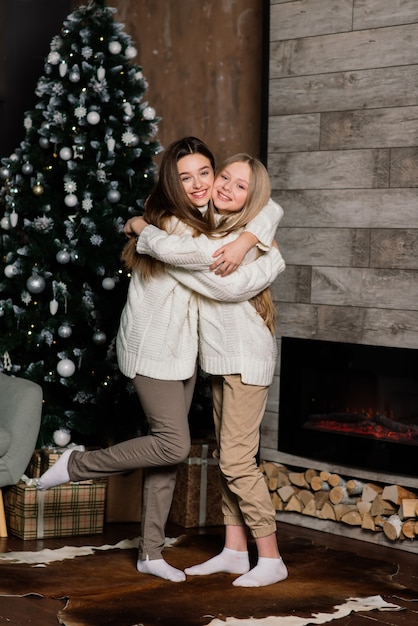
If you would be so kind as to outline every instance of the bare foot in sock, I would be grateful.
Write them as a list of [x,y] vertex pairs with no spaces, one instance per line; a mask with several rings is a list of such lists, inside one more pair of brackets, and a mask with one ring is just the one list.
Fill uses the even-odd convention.
[[69,482],[70,478],[68,472],[68,458],[75,448],[71,448],[64,451],[58,459],[38,480],[37,487],[40,490],[45,490]]
[[188,575],[205,575],[223,572],[223,573],[242,574],[248,572],[250,567],[249,562],[248,552],[244,551],[237,551],[226,548],[224,548],[220,554],[200,564],[185,569],[185,573]]
[[164,559],[158,559],[152,560],[146,559],[148,560],[137,560],[137,568],[138,572],[157,576],[161,578],[175,582],[181,582],[186,580],[186,577],[183,571],[177,569],[168,564]]
[[258,587],[271,585],[286,579],[288,575],[287,569],[282,559],[259,557],[257,566],[245,574],[236,579],[232,584],[235,586],[246,587]]

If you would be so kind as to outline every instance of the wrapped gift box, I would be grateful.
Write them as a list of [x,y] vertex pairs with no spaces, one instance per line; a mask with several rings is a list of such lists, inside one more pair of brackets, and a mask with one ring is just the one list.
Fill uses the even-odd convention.
[[8,528],[11,533],[25,540],[101,533],[103,529],[107,480],[84,481],[77,483],[70,483],[39,492],[29,479],[28,484],[22,480],[16,485],[3,489],[4,503]]
[[38,478],[52,466],[57,461],[60,456],[67,448],[53,447],[55,448],[43,448],[35,450],[32,455],[31,460],[24,474],[31,478]]
[[223,517],[221,509],[221,497],[218,460],[213,458],[214,444],[205,442],[192,444],[189,456],[184,462],[179,465],[175,490],[169,520],[186,528],[201,526],[208,526],[223,525]]

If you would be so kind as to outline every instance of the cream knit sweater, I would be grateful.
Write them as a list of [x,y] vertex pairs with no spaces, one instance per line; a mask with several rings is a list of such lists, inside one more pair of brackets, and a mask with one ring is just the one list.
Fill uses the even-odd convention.
[[[199,355],[201,368],[209,374],[241,374],[243,383],[264,386],[271,384],[273,378],[277,353],[276,341],[253,306],[247,301],[270,284],[285,267],[284,259],[276,248],[269,249],[283,211],[279,205],[271,201],[247,228],[259,238],[260,246],[270,250],[258,259],[241,267],[230,276],[222,278],[207,269],[213,261],[212,253],[222,245],[237,238],[239,232],[220,239],[209,239],[205,236],[195,237],[168,233],[152,226],[145,227],[138,239],[137,246],[138,252],[151,255],[172,266],[166,271],[181,284],[199,295],[191,300],[193,315],[197,303],[199,319]],[[246,258],[246,262],[252,261],[258,253],[251,251]]]

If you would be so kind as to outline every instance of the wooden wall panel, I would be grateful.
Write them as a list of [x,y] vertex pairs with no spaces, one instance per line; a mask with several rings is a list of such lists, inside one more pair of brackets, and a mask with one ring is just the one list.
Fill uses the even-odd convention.
[[318,150],[320,138],[320,114],[308,114],[306,115],[272,116],[270,119],[268,142],[268,152],[282,152],[306,150]]
[[[326,0],[290,0],[286,3],[271,1],[268,164],[273,186],[273,197],[284,207],[284,215],[276,235],[288,267],[271,288],[278,308],[277,334],[279,350],[282,336],[418,349],[418,2],[414,0],[351,0],[335,4]],[[274,422],[269,414],[267,430],[274,433]],[[262,445],[275,449],[267,436]]]
[[348,267],[341,268],[337,267],[312,267],[311,302],[319,304],[329,304],[343,306],[351,306],[399,309],[417,311],[418,307],[418,271],[407,270],[364,268],[360,269]]
[[418,187],[418,147],[412,147],[410,148],[395,148],[391,150],[391,186],[396,187]]
[[293,39],[271,43],[271,78],[278,78],[289,76],[325,73],[407,65],[416,63],[418,51],[418,23],[401,26],[369,30],[301,39]]
[[369,264],[370,251],[369,246],[369,233],[364,229],[330,228],[312,228],[308,226],[300,228],[281,228],[279,232],[280,237],[280,249],[287,263],[294,265],[325,265],[363,267]]
[[355,0],[353,7],[353,25],[354,29],[373,28],[388,26],[393,26],[397,24],[418,23],[418,5],[416,0]]
[[284,227],[295,226],[304,226],[308,223],[311,228],[333,227],[362,228],[418,228],[418,191],[414,189],[388,188],[390,189],[375,189],[295,190],[280,189],[276,194],[285,210],[280,226]]
[[269,157],[269,171],[274,189],[306,189],[357,188],[384,187],[388,185],[389,163],[389,150],[369,150],[343,151],[329,151],[294,153],[272,153]]
[[352,0],[299,0],[282,4],[271,4],[271,40],[300,38],[332,32],[339,32],[352,29]]
[[418,229],[371,229],[370,252],[370,266],[377,268],[389,268],[418,269]]
[[317,113],[347,110],[418,105],[418,65],[376,69],[310,76],[306,75],[279,79],[271,79],[269,87],[269,107],[270,115],[287,115]]
[[385,147],[416,146],[418,142],[418,107],[396,107],[380,109],[360,110],[344,112],[324,113],[321,117],[321,128],[320,141],[321,149],[327,150],[334,149],[357,149],[369,147]]

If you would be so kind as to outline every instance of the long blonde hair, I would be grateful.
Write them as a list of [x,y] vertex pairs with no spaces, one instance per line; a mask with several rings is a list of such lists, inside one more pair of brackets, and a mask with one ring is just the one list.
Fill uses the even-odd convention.
[[[183,188],[178,171],[177,163],[181,158],[193,154],[200,154],[207,158],[211,167],[215,170],[215,163],[214,156],[204,142],[195,137],[185,137],[170,144],[163,154],[159,171],[158,180],[145,205],[144,218],[147,222],[161,229],[166,229],[169,219],[174,216],[192,228],[195,235],[203,234],[210,235],[210,226],[197,207],[190,202]],[[128,270],[140,272],[144,280],[154,276],[164,273],[164,263],[148,255],[139,254],[136,250],[136,238],[131,238],[123,250],[121,258]]]
[[[240,211],[227,216],[223,216],[216,227],[216,208],[211,202],[207,212],[208,221],[213,229],[212,236],[223,236],[243,228],[253,219],[257,216],[267,203],[271,195],[271,185],[268,172],[262,162],[246,153],[238,153],[225,160],[216,170],[215,179],[233,163],[240,162],[249,164],[251,173],[246,203]],[[271,332],[275,334],[275,321],[276,313],[270,288],[267,288],[254,297],[250,301],[262,318]]]

